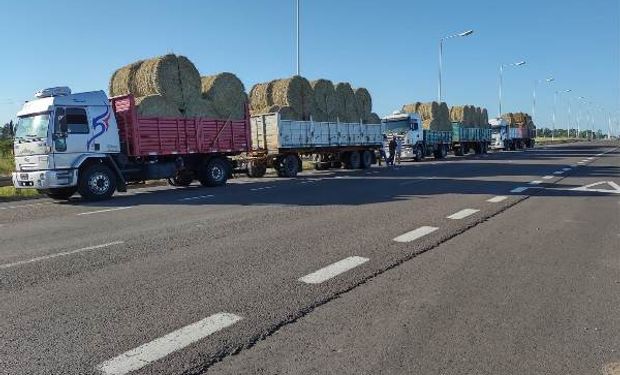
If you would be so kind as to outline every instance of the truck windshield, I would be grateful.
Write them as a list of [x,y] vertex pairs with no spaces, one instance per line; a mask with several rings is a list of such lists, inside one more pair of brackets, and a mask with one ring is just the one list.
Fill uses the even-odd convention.
[[384,122],[385,131],[387,132],[396,133],[404,133],[408,131],[409,131],[410,127],[409,122],[406,118],[402,120],[389,120]]
[[49,122],[49,113],[43,113],[27,116],[21,117],[19,118],[15,134],[15,138],[19,139],[32,138],[45,138],[47,134]]

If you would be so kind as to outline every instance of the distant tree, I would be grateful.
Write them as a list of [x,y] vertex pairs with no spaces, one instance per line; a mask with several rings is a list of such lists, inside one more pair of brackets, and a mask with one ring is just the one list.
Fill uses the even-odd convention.
[[4,140],[13,140],[15,132],[15,127],[13,122],[12,120],[7,123],[5,123],[0,132],[0,138]]

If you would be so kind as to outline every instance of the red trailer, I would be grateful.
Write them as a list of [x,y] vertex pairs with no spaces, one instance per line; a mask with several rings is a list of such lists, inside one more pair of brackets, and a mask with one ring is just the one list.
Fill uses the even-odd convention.
[[121,153],[112,156],[122,176],[127,181],[139,181],[166,178],[175,186],[187,186],[195,179],[205,186],[215,186],[224,184],[232,173],[234,166],[230,157],[247,152],[250,148],[250,134],[249,113],[247,109],[245,118],[240,120],[201,118],[183,118],[143,117],[139,116],[133,95],[110,98],[110,102],[118,128],[120,148]]

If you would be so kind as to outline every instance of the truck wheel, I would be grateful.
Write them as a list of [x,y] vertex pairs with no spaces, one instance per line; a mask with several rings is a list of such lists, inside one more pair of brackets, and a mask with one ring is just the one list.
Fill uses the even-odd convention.
[[342,162],[338,161],[336,161],[331,163],[330,168],[337,169],[341,169],[342,167]]
[[296,155],[290,154],[281,159],[279,164],[278,173],[279,177],[296,177],[299,171],[299,161]]
[[264,176],[266,172],[266,167],[264,164],[255,162],[250,162],[248,165],[247,171],[247,175],[250,177],[255,178],[259,178]]
[[442,146],[440,150],[441,159],[445,159],[447,156],[448,151],[447,146]]
[[116,189],[116,177],[110,168],[102,164],[96,164],[88,167],[83,171],[80,174],[78,185],[78,193],[85,199],[91,201],[99,201],[109,199],[114,193]]
[[356,151],[349,152],[346,158],[345,168],[350,169],[359,169],[361,164],[361,160],[360,153]]
[[423,157],[423,152],[421,148],[422,147],[417,147],[415,150],[414,160],[417,162],[422,161]]
[[364,150],[361,155],[361,168],[363,169],[367,169],[371,167],[373,159],[372,157],[372,153],[368,150]]
[[55,188],[46,190],[40,192],[46,195],[50,198],[56,200],[67,200],[73,195],[77,192],[78,189],[76,185],[75,187]]
[[229,174],[229,167],[226,162],[220,158],[215,158],[207,162],[200,171],[199,178],[200,183],[204,186],[211,187],[220,186],[225,184],[228,178]]

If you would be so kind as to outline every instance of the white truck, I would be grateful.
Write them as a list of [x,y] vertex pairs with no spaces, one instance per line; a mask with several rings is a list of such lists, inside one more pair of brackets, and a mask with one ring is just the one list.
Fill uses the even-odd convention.
[[525,126],[510,126],[509,122],[502,118],[489,119],[489,123],[492,133],[491,149],[514,150],[528,148],[533,148],[535,145],[535,130]]
[[68,87],[57,87],[37,92],[35,100],[26,103],[19,112],[14,144],[15,171],[12,175],[13,184],[17,189],[34,188],[55,199],[67,199],[78,191],[85,200],[103,200],[111,197],[115,191],[125,191],[126,183],[167,178],[180,186],[188,186],[196,178],[203,186],[216,186],[224,184],[234,169],[232,157],[248,151],[250,146],[249,115],[241,120],[224,120],[201,118],[176,118],[142,117],[138,115],[134,99],[131,95],[109,98],[101,91],[72,94]]

